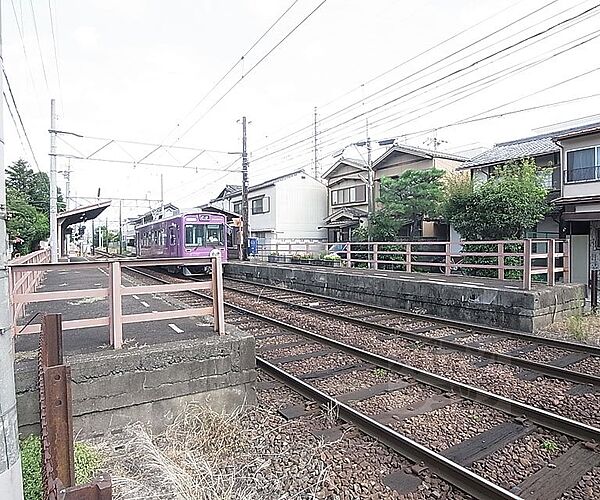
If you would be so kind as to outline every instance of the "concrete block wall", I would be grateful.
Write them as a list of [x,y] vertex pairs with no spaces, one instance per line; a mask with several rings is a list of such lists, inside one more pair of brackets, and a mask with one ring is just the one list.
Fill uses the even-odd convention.
[[[66,361],[71,366],[74,425],[74,434],[83,437],[90,437],[121,429],[134,422],[141,422],[150,426],[154,432],[161,432],[190,401],[201,402],[216,411],[230,412],[244,404],[255,404],[255,361],[254,338],[236,331],[226,335],[199,339],[171,342],[127,350],[101,352],[69,356]],[[34,362],[17,363],[15,370],[19,427],[23,435],[39,431],[37,372]]]
[[418,273],[399,273],[378,271],[376,276],[369,270],[354,270],[315,268],[295,266],[236,263],[231,262],[224,266],[225,276],[261,283],[276,285],[338,298],[386,307],[409,310],[423,310],[430,315],[494,327],[530,332],[534,332],[566,317],[582,311],[585,289],[583,285],[577,284],[558,285],[551,287],[541,285],[530,291],[494,286],[493,280],[486,284],[486,280],[468,277],[443,281],[443,277],[436,281]]

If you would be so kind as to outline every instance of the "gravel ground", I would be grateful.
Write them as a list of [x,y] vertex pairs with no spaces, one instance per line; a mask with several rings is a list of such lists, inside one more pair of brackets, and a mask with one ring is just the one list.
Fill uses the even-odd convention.
[[556,360],[571,353],[572,352],[548,346],[541,346],[534,350],[519,356],[521,358],[544,363],[547,363],[551,361]]
[[577,486],[562,496],[560,500],[583,500],[596,499],[600,498],[600,467],[595,467],[581,478]]
[[569,369],[582,372],[596,375],[600,377],[600,357],[593,356],[583,360],[579,362],[568,366]]
[[536,335],[575,342],[589,345],[600,346],[600,314],[588,314],[581,317],[581,325],[579,329],[573,328],[573,320],[569,319],[555,323],[547,328],[536,333]]
[[510,351],[518,349],[525,348],[531,345],[530,343],[518,340],[510,339],[503,339],[496,342],[486,344],[482,348],[489,351],[497,353],[507,353]]
[[259,339],[256,339],[256,346],[257,350],[262,347],[275,345],[299,341],[304,339],[299,336],[295,335],[275,335],[275,333],[272,337],[268,337]]
[[398,408],[402,408],[410,405],[418,401],[422,401],[439,393],[439,391],[423,385],[412,385],[403,389],[380,395],[374,396],[365,400],[353,402],[352,406],[369,415],[374,415]]
[[335,396],[346,393],[373,386],[372,385],[389,382],[399,382],[405,380],[406,377],[385,370],[377,369],[365,370],[354,371],[312,381],[311,384],[333,396]]
[[[290,310],[286,307],[263,302],[256,304],[254,300],[253,307],[263,313],[272,315],[294,324],[383,355],[392,357],[404,363],[482,388],[513,399],[538,406],[570,418],[578,419],[591,425],[599,425],[600,417],[597,410],[599,395],[593,394],[573,395],[568,392],[574,387],[572,383],[542,376],[532,381],[521,380],[518,376],[521,372],[520,368],[493,363],[478,369],[473,363],[484,361],[482,358],[425,346],[400,339],[381,340],[376,332],[339,321],[316,317]],[[246,304],[247,298],[237,294],[229,294],[228,299],[240,304]]]
[[287,371],[295,375],[301,375],[310,373],[339,367],[345,365],[357,364],[358,362],[357,358],[340,352],[333,352],[329,354],[308,359],[290,362],[283,365],[283,368]]
[[484,459],[473,464],[471,469],[489,480],[498,484],[509,490],[516,486],[526,478],[530,476],[550,463],[560,455],[568,450],[574,443],[563,436],[553,433],[533,432],[493,453]]
[[510,418],[500,412],[469,401],[461,401],[425,414],[409,418],[390,425],[399,431],[405,433],[422,444],[437,451],[441,451],[483,432],[501,423],[508,421]]
[[314,343],[307,343],[307,344],[270,350],[260,353],[261,356],[265,358],[270,360],[283,357],[299,355],[319,351],[325,349],[322,345]]

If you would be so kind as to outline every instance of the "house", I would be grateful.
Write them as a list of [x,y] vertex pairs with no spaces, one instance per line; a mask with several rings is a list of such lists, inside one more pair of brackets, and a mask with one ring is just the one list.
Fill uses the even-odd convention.
[[[285,240],[302,240],[311,239],[323,240],[327,237],[325,231],[319,227],[327,213],[327,187],[301,169],[249,187],[248,191],[249,203],[249,224],[250,236],[258,238],[260,243],[267,243]],[[210,207],[241,214],[242,197],[241,186],[227,186],[216,198],[200,208],[206,209]]]
[[180,209],[171,203],[167,203],[149,211],[135,218],[131,218],[129,222],[135,227],[139,225],[163,218],[167,218],[180,213]]
[[[524,159],[531,158],[539,168],[542,173],[545,187],[549,190],[548,197],[549,201],[555,200],[560,194],[560,167],[561,163],[560,147],[553,141],[553,135],[549,133],[495,144],[492,148],[472,158],[463,164],[460,170],[469,171],[474,183],[483,183],[492,175],[495,169],[507,163]],[[532,229],[528,236],[546,238],[557,238],[559,234],[560,210],[553,210]]]
[[328,241],[352,241],[352,232],[366,221],[368,213],[368,172],[366,163],[357,160],[340,158],[322,176],[327,184],[327,205],[328,209],[327,216],[320,225],[328,231]]
[[570,241],[571,256],[570,260],[571,282],[588,283],[590,271],[600,269],[600,122],[569,129],[554,133],[553,138],[560,150],[562,168],[560,197],[555,201],[556,205],[562,208],[561,222],[567,237]]
[[[339,159],[329,170],[324,173],[323,178],[327,181],[329,210],[324,226],[328,229],[330,241],[348,241],[352,239],[352,231],[366,222],[368,213],[368,168],[366,163],[357,160]],[[466,161],[465,157],[403,144],[395,143],[372,163],[374,183],[374,199],[379,198],[381,178],[386,177],[396,178],[409,170],[423,170],[436,168],[447,171],[454,171]],[[421,230],[421,237],[447,238],[447,227],[432,221],[424,221]]]

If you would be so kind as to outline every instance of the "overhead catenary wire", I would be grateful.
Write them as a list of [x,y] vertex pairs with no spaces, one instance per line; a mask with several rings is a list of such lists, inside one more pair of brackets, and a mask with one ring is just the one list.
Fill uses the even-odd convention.
[[314,14],[325,4],[327,0],[322,0],[315,8],[298,23],[281,39],[246,72],[237,80],[205,111],[176,139],[174,143],[178,142],[180,140],[186,135],[205,117],[232,91],[257,67],[283,43]]
[[51,29],[51,35],[53,43],[53,47],[55,66],[56,71],[58,88],[60,97],[60,101],[61,109],[62,111],[63,101],[62,86],[61,81],[60,68],[58,52],[58,46],[56,38],[54,17],[52,5],[52,0],[48,0],[49,17]]
[[[333,126],[328,127],[321,132],[321,135],[340,126],[358,119],[411,95],[423,89],[430,87],[451,77],[462,73],[494,57],[510,50],[526,42],[538,37],[588,13],[599,8],[600,4],[598,4],[580,13],[526,37],[505,47],[483,57],[460,68],[454,70],[443,76],[442,76],[380,104],[373,106],[369,110],[361,112]],[[262,158],[273,155],[279,152],[284,151],[292,146],[308,141],[312,139],[311,135],[298,140],[293,143],[286,146],[270,152],[252,160],[255,162]]]
[[49,92],[49,86],[43,54],[42,48],[39,36],[35,10],[34,7],[33,0],[29,0],[31,8],[34,30],[37,42],[42,69],[47,91]]
[[[196,110],[212,93],[233,71],[239,64],[245,60],[245,58],[272,30],[287,14],[293,7],[297,4],[298,0],[294,0],[263,33],[259,37],[244,53],[211,87],[192,108],[179,122],[182,122],[191,116]],[[181,125],[178,123],[167,135],[161,142],[163,142]]]
[[[533,10],[528,13],[490,33],[449,54],[444,55],[432,63],[429,63],[421,68],[407,75],[387,86],[359,99],[348,105],[329,114],[322,117],[320,122],[334,117],[357,106],[361,106],[367,101],[387,90],[441,63],[477,44],[490,38],[508,28],[517,24],[547,7],[559,0],[555,0],[551,2]],[[265,145],[255,148],[254,152],[259,151],[299,133],[311,128],[307,125],[293,132],[272,141]],[[395,66],[396,69],[415,59],[420,55],[427,52],[427,50]],[[575,7],[570,7],[545,19],[544,22],[557,16]],[[437,69],[438,71],[465,58],[460,59]],[[492,43],[490,46],[494,45],[506,39]],[[479,50],[469,55],[474,55],[482,50]],[[584,1],[576,5],[581,5]],[[389,71],[382,74],[388,73]]]
[[27,155],[27,151],[24,143],[23,138],[10,105],[7,97],[5,92],[3,92],[4,99],[8,110],[12,121],[19,139],[22,149],[23,153]]

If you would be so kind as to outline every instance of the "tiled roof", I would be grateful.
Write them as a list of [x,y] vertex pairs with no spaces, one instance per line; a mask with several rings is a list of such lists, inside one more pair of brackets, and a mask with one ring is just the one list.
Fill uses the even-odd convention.
[[555,140],[564,139],[571,137],[584,135],[592,133],[596,133],[600,132],[600,121],[595,123],[591,123],[556,132],[555,131],[552,135]]
[[378,158],[374,161],[373,165],[374,169],[377,169],[379,164],[380,163],[392,154],[396,152],[412,154],[419,157],[428,158],[439,158],[460,161],[466,161],[466,158],[461,156],[452,154],[409,145],[397,143],[392,146]]
[[492,148],[474,157],[462,165],[460,169],[467,169],[487,165],[492,165],[508,161],[531,157],[557,152],[561,149],[552,139],[552,135],[545,135],[543,136],[536,136],[508,142],[498,143]]

